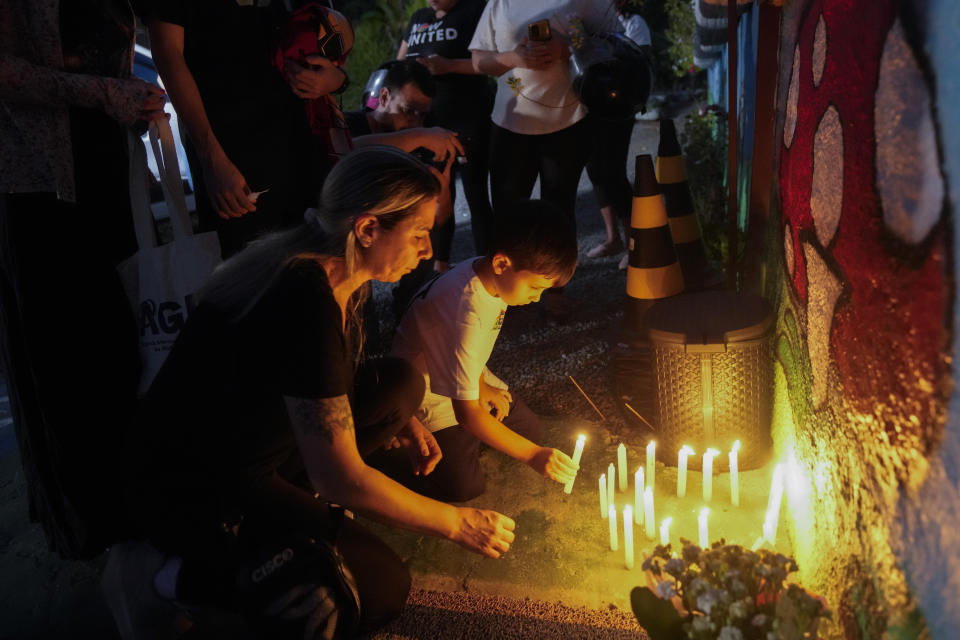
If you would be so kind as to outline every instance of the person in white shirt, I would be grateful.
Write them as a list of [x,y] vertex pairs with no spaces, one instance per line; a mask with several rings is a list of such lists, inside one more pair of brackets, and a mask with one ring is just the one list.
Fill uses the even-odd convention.
[[535,471],[563,484],[575,475],[577,467],[565,452],[536,444],[542,434],[542,425],[536,415],[485,367],[509,307],[538,301],[543,292],[568,281],[576,268],[577,249],[574,225],[551,204],[544,201],[520,201],[510,208],[511,225],[498,228],[491,239],[488,255],[467,260],[428,283],[417,293],[404,315],[395,336],[391,355],[406,359],[425,376],[426,388],[425,398],[413,417],[432,432],[443,457],[433,470],[414,469],[396,453],[384,454],[373,464],[398,481],[421,494],[441,500],[457,502],[472,499],[485,491],[485,478],[478,461],[481,442],[531,466]]
[[[611,31],[615,26],[615,13],[611,0],[489,0],[470,44],[474,66],[479,71],[497,77],[497,93],[491,118],[490,171],[492,205],[495,213],[494,227],[511,222],[498,211],[512,201],[529,197],[539,176],[541,198],[555,204],[565,216],[573,218],[578,183],[591,149],[590,124],[585,107],[574,92],[570,61],[571,20],[578,17],[588,32]],[[538,29],[547,39],[533,41],[528,37],[529,25],[545,19],[550,29]],[[565,308],[561,296],[548,297],[548,310],[562,317]]]

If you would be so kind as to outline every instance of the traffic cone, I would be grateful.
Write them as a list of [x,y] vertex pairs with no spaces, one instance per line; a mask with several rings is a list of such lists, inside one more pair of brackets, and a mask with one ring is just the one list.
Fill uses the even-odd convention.
[[[616,395],[626,404],[648,420],[655,420],[656,380],[653,367],[653,352],[644,320],[647,313],[659,300],[681,293],[684,288],[683,276],[672,238],[663,199],[656,178],[653,161],[651,155],[637,155],[629,237],[629,257],[626,288],[628,295],[623,326],[611,354]],[[635,424],[636,417],[623,413],[628,424]]]
[[629,237],[629,258],[626,289],[628,295],[627,332],[642,332],[642,319],[647,310],[658,300],[681,293],[684,289],[684,279],[673,242],[663,199],[656,178],[652,159],[649,154],[636,156],[636,168]]
[[694,208],[686,175],[684,162],[673,121],[664,118],[660,122],[660,137],[656,167],[656,175],[662,192],[672,237],[688,292],[722,286],[724,280],[723,272],[708,260],[699,221]]

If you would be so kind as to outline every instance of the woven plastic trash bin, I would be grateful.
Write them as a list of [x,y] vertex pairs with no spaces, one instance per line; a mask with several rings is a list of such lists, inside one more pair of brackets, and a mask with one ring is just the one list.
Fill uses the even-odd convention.
[[[654,405],[658,434],[657,457],[666,464],[676,466],[678,452],[682,445],[690,445],[697,454],[689,459],[691,468],[699,468],[703,454],[710,446],[725,454],[737,439],[741,441],[739,460],[741,469],[754,468],[764,463],[769,456],[772,444],[770,433],[773,375],[772,345],[773,313],[766,301],[758,296],[727,291],[708,291],[677,296],[659,302],[649,310],[644,323],[649,335],[655,392]],[[715,469],[726,470],[728,456],[722,455],[715,460]]]

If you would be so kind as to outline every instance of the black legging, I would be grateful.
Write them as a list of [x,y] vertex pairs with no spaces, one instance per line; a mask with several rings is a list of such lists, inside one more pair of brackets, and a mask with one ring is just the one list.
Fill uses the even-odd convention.
[[[354,521],[336,517],[327,502],[313,497],[298,451],[293,451],[286,466],[266,476],[239,481],[228,496],[203,487],[186,490],[154,489],[154,495],[139,495],[130,503],[151,544],[183,559],[177,582],[177,598],[188,605],[209,604],[243,610],[253,628],[269,631],[269,637],[302,636],[302,630],[289,629],[250,606],[237,581],[238,572],[256,567],[290,545],[308,549],[310,538],[334,542],[356,580],[361,604],[360,630],[368,632],[400,614],[410,588],[410,575],[403,562],[389,547]],[[357,373],[353,403],[358,449],[363,457],[387,443],[407,422],[422,400],[425,386],[421,375],[407,362],[394,358],[382,358],[365,363]],[[277,573],[277,584],[265,586],[272,598],[299,583],[327,584],[330,567],[323,557],[298,552],[291,564],[287,578]]]
[[464,147],[466,162],[455,167],[456,174],[459,175],[470,211],[472,233],[476,255],[484,255],[487,250],[492,214],[489,191],[489,152],[490,138],[489,115],[490,108],[486,108],[485,112],[481,111],[471,121],[452,125],[450,128],[458,132],[459,138]]
[[[549,201],[573,218],[576,195],[580,177],[590,153],[590,134],[591,124],[588,117],[558,132],[539,135],[518,134],[496,125],[492,125],[490,147],[490,177],[493,208],[496,216],[508,203],[529,198],[537,178],[539,175],[541,199]],[[497,219],[496,224],[510,222]]]
[[587,173],[593,185],[599,208],[610,206],[616,216],[624,220],[629,215],[632,197],[632,189],[626,173],[626,162],[635,121],[632,117],[624,120],[605,120],[597,118],[594,122],[593,148],[586,166]]

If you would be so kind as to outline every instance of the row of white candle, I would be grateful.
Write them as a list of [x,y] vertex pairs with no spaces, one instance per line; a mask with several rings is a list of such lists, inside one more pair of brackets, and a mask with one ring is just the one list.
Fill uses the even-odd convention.
[[[633,540],[634,514],[633,508],[628,504],[623,507],[622,514],[624,537],[624,561],[627,569],[634,569],[634,544]],[[617,551],[619,547],[617,510],[614,504],[609,504],[607,515],[609,527],[609,538],[611,551]],[[698,514],[698,542],[702,549],[709,546],[709,535],[708,522],[710,509],[704,506]],[[659,532],[661,545],[666,545],[670,543],[670,537],[669,530],[673,520],[672,517],[666,517],[661,523]],[[646,531],[647,537],[652,539],[653,521],[652,514],[648,514],[652,516],[647,519]]]
[[[625,513],[629,510],[632,520],[638,525],[644,525],[647,537],[653,539],[655,531],[653,493],[653,483],[655,475],[655,441],[650,440],[646,448],[646,474],[643,467],[638,467],[634,475],[635,492],[633,508],[626,504]],[[784,466],[778,463],[774,470],[763,527],[763,539],[775,545],[779,515],[784,489]],[[607,474],[601,474],[599,484],[602,517],[610,519],[610,512],[614,510],[613,463],[609,464]],[[738,439],[733,445],[728,455],[730,473],[731,499],[732,506],[739,506],[739,484],[738,453],[741,445]],[[712,500],[712,460],[720,452],[711,448],[703,456],[703,497],[706,502]],[[695,452],[685,444],[678,453],[678,476],[677,497],[685,497],[686,485],[687,458]],[[621,443],[617,450],[618,480],[621,493],[627,489],[626,447]],[[706,518],[709,511],[706,507],[700,512],[699,522],[701,546],[706,546]],[[577,439],[573,458],[574,464],[579,465],[585,444],[585,435],[581,434]],[[661,524],[661,540],[668,539],[667,531],[673,519],[667,518]],[[610,525],[612,546],[615,538],[616,524],[615,519]],[[575,478],[565,484],[564,491],[570,494]],[[629,536],[632,542],[632,528]]]
[[[643,524],[646,507],[641,511],[642,497],[646,488],[653,491],[653,484],[655,464],[655,441],[651,441],[647,447],[646,474],[642,467],[638,467],[634,475],[635,495],[633,507],[637,524]],[[601,517],[608,518],[608,504],[612,504],[614,499],[614,464],[610,463],[606,474],[602,474],[599,480]],[[713,458],[720,453],[711,447],[703,456],[703,487],[702,494],[704,502],[711,502],[712,496]],[[738,452],[741,444],[738,439],[729,453],[731,493],[731,501],[734,506],[739,506]],[[687,474],[687,459],[694,451],[685,444],[680,450],[678,456],[678,473],[677,496],[682,498],[686,496]],[[627,467],[625,446],[621,443],[618,447],[617,458],[618,466],[617,475],[620,492],[627,491]],[[575,462],[579,463],[578,453],[582,453],[581,441],[579,438],[574,458]]]

